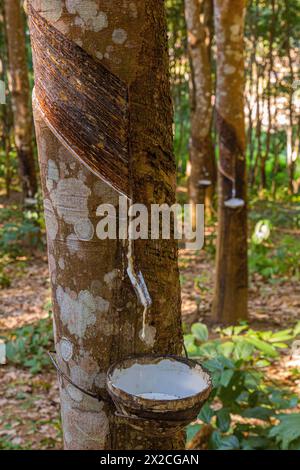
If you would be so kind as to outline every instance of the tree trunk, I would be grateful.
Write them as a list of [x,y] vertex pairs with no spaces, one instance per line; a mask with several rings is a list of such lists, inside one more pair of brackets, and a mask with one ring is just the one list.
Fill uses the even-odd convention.
[[32,117],[30,105],[30,92],[27,63],[25,33],[20,4],[20,0],[5,0],[5,18],[7,29],[7,35],[10,77],[10,86],[12,98],[12,104],[14,120],[14,136],[16,148],[19,160],[19,169],[24,198],[30,198],[34,197],[37,191],[37,182],[32,140],[33,138],[33,130]]
[[[95,392],[104,391],[106,371],[113,362],[130,355],[140,353],[159,353],[182,354],[182,338],[180,308],[180,291],[177,258],[177,243],[172,240],[136,240],[135,245],[135,257],[144,277],[153,301],[153,306],[148,313],[145,341],[141,337],[143,308],[138,301],[127,274],[126,250],[121,240],[101,240],[95,235],[97,207],[104,202],[118,206],[118,193],[84,167],[53,134],[36,107],[35,118],[47,226],[49,261],[52,286],[56,349],[59,366],[80,386]],[[125,136],[130,144],[132,155],[132,179],[133,201],[148,205],[152,203],[173,203],[175,199],[175,163],[172,151],[172,109],[169,85],[167,43],[164,4],[155,0],[140,2],[100,0],[85,2],[71,1],[66,2],[32,0],[31,5],[63,35],[61,40],[74,41],[96,61],[128,85],[130,100],[130,135]],[[65,449],[165,449],[180,448],[184,445],[182,434],[168,438],[147,437],[118,421],[111,405],[90,398],[63,381],[60,390]],[[38,68],[35,72],[35,80],[40,80]],[[34,43],[34,33],[31,23],[31,35]]]
[[[294,179],[296,166],[297,152],[297,138],[299,141],[299,133],[295,139],[294,136],[294,113],[293,92],[290,90],[288,106],[289,116],[289,124],[287,130],[287,163],[289,179],[289,190],[290,194],[294,194]],[[286,17],[285,23],[286,31],[286,50],[288,59],[290,75],[290,82],[293,86],[295,76],[294,71],[292,53],[291,54],[292,46],[291,48],[292,29],[289,21],[290,13],[289,2],[286,0],[284,2]]]
[[260,168],[260,176],[261,180],[260,183],[262,189],[266,189],[267,185],[266,162],[268,161],[270,152],[271,144],[271,135],[273,127],[273,119],[271,106],[272,90],[272,76],[274,72],[274,61],[273,52],[274,46],[276,21],[275,0],[271,0],[272,17],[271,17],[269,37],[269,41],[268,48],[269,46],[268,57],[268,68],[266,94],[267,95],[266,99],[268,119],[268,126],[266,135],[265,150],[264,155],[261,155]]
[[[12,176],[12,170],[10,158],[11,146],[12,115],[11,102],[8,96],[6,96],[6,101],[5,106],[0,106],[0,128],[2,149],[5,156],[5,160],[4,164],[5,168],[5,189],[6,197],[9,199]],[[6,31],[4,15],[4,5],[2,2],[0,5],[0,42],[1,46],[0,69],[0,78],[4,83],[7,81],[8,59]]]
[[201,12],[203,17],[207,11],[203,5],[210,0],[185,0],[185,13],[188,32],[188,40],[191,69],[190,91],[191,115],[190,163],[191,163],[189,182],[189,192],[190,202],[193,208],[193,223],[194,229],[196,224],[195,215],[195,204],[205,204],[207,212],[211,213],[213,192],[215,182],[215,158],[211,132],[212,128],[212,74],[210,56],[210,48],[211,38],[209,34],[207,25],[209,22],[207,18],[201,20]]
[[215,0],[214,4],[215,18],[215,28],[218,52],[217,63],[217,88],[216,111],[220,151],[219,182],[219,217],[217,246],[216,279],[213,306],[213,319],[223,323],[233,323],[241,319],[247,319],[247,211],[246,204],[241,208],[232,209],[225,206],[224,202],[232,197],[233,179],[236,183],[236,197],[246,201],[245,127],[244,122],[244,74],[243,39],[245,4],[244,0]]

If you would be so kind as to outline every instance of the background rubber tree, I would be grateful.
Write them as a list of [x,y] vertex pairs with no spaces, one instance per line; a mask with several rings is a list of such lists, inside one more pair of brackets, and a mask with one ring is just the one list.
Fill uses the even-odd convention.
[[14,130],[14,139],[19,161],[19,171],[23,189],[23,194],[24,198],[33,198],[37,191],[37,182],[33,146],[33,127],[31,110],[30,105],[30,93],[25,36],[24,22],[19,0],[4,0],[5,19],[7,35],[8,52],[9,62],[9,85],[11,93],[11,100],[13,112]]
[[225,323],[233,323],[241,319],[247,319],[247,205],[241,208],[233,209],[225,207],[224,202],[232,197],[233,179],[235,180],[237,197],[246,201],[245,127],[244,120],[244,66],[243,45],[245,4],[245,0],[214,0],[215,28],[217,47],[217,75],[216,108],[220,158],[219,166],[218,229],[215,290],[213,304],[213,316],[215,320]]
[[[190,84],[191,119],[191,135],[189,147],[190,155],[190,173],[188,185],[190,202],[193,206],[196,204],[205,204],[206,208],[206,213],[210,214],[211,212],[216,175],[214,148],[212,140],[212,118],[213,114],[212,97],[212,79],[211,56],[211,31],[210,24],[212,16],[211,0],[185,0],[185,12],[188,34],[188,45],[191,69]],[[211,181],[211,186],[205,186],[205,181]],[[198,183],[202,181],[202,185]]]
[[[11,166],[10,155],[12,144],[12,135],[13,120],[10,97],[6,92],[6,97],[5,106],[0,106],[0,144],[5,156],[4,162],[5,188],[6,197],[10,197],[10,193],[12,178],[12,170]],[[4,5],[3,1],[0,5],[0,80],[5,83],[7,83],[8,59],[7,42],[6,27],[4,17]]]
[[[94,233],[99,219],[96,215],[97,207],[103,203],[118,205],[119,194],[81,165],[58,140],[47,126],[37,107],[35,118],[44,199],[53,300],[56,351],[59,365],[79,386],[94,392],[104,390],[106,372],[110,364],[129,355],[139,353],[158,353],[181,354],[182,340],[180,310],[180,292],[176,242],[171,240],[138,240],[135,244],[135,254],[153,300],[153,306],[147,317],[146,338],[143,342],[141,338],[143,308],[139,303],[126,273],[127,263],[125,245],[119,240],[99,240]],[[31,5],[49,22],[67,38],[73,41],[122,80],[128,84],[131,101],[132,188],[134,201],[148,205],[152,203],[173,203],[175,199],[175,164],[172,149],[172,109],[169,84],[167,42],[164,2],[155,0],[137,2],[117,0],[80,1],[76,0],[60,1],[32,0]],[[65,449],[167,449],[183,447],[182,435],[163,439],[146,437],[116,420],[113,407],[84,395],[69,384],[62,382],[60,388],[63,430]]]

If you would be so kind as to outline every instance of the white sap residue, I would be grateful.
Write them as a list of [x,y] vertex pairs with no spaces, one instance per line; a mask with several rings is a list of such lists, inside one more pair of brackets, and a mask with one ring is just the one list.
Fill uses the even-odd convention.
[[145,308],[144,306],[143,315],[143,320],[142,329],[141,338],[144,342],[146,338],[146,332],[145,334],[146,326],[146,320],[148,309],[147,305]]
[[[142,273],[140,271],[136,272],[134,263],[133,244],[133,240],[129,229],[128,251],[127,256],[128,263],[127,268],[127,273],[141,303],[144,308],[143,315],[143,322],[142,329],[141,338],[144,342],[146,336],[145,333],[146,327],[147,313],[152,303],[152,301]],[[130,199],[130,204],[132,202]]]

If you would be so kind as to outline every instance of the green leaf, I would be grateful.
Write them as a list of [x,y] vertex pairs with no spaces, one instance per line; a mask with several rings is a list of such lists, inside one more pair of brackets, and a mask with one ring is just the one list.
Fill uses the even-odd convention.
[[222,372],[221,377],[219,383],[219,385],[222,385],[223,387],[227,387],[234,374],[234,370],[230,369],[227,369]]
[[296,336],[300,335],[300,321],[298,321],[298,322],[294,328],[293,333],[294,336]]
[[271,429],[269,435],[276,438],[277,442],[279,442],[283,450],[288,450],[291,443],[300,437],[300,413],[292,413],[294,414],[290,414],[284,415],[284,414],[276,416],[280,419],[280,424]]
[[251,357],[254,350],[254,345],[251,344],[244,339],[243,340],[239,340],[236,344],[233,355],[236,360],[241,360],[239,359],[245,360],[249,359]]
[[265,332],[256,332],[256,335],[260,337],[263,340],[268,342],[272,336],[273,335],[272,331],[267,331]]
[[221,364],[223,364],[223,366],[224,368],[233,369],[235,368],[235,364],[234,363],[231,359],[226,357],[222,355],[218,356],[218,359]]
[[278,353],[274,347],[267,343],[257,338],[251,337],[245,337],[245,340],[251,344],[255,346],[255,348],[256,348],[262,352],[267,356],[270,357],[277,357],[278,355]]
[[198,348],[194,342],[195,339],[193,335],[185,335],[184,338],[185,347],[186,347],[188,354],[192,356],[196,356],[198,352]]
[[277,343],[273,343],[273,345],[275,348],[282,349],[287,349],[288,347],[289,346],[285,343],[279,342],[275,342]]
[[289,447],[289,450],[300,450],[300,438],[295,440],[294,440]]
[[220,431],[225,433],[229,430],[231,422],[231,417],[229,412],[228,409],[224,408],[223,408],[215,413],[217,418],[216,422],[217,426],[220,430]]
[[242,449],[245,450],[257,450],[261,449],[262,450],[266,450],[270,446],[270,442],[268,438],[264,437],[256,436],[251,436],[242,440],[241,445]]
[[209,358],[213,358],[217,356],[218,354],[218,343],[214,341],[209,341],[211,342],[207,342],[198,347],[199,349],[199,356]]
[[242,412],[241,415],[242,416],[246,418],[250,418],[259,419],[265,421],[269,421],[269,418],[274,415],[274,411],[269,408],[264,407],[260,406],[256,406],[258,407],[249,408]]
[[234,327],[233,331],[233,335],[237,336],[238,335],[242,332],[248,329],[248,325],[242,325]]
[[247,388],[245,389],[250,389],[250,390],[259,388],[262,376],[262,372],[254,371],[250,371],[252,372],[245,372],[244,375],[244,386]]
[[201,425],[199,424],[192,424],[188,426],[186,430],[187,438],[187,442],[190,442],[195,436],[201,428]]
[[235,347],[234,343],[231,341],[227,341],[219,345],[218,350],[218,352],[222,353],[225,357],[230,357]]
[[205,361],[203,365],[211,372],[218,371],[223,371],[224,367],[224,366],[221,361],[220,363],[219,357],[217,358],[210,359],[206,361]]
[[8,360],[14,362],[15,360],[16,351],[17,351],[13,343],[12,342],[8,342],[6,345],[6,356]]
[[202,408],[198,416],[198,419],[207,424],[208,424],[212,421],[211,420],[215,413],[213,409],[210,407],[209,403],[205,403],[205,404]]
[[193,324],[191,329],[192,333],[196,339],[202,342],[204,342],[208,340],[208,331],[207,326],[201,323],[196,323],[194,324]]
[[222,436],[219,431],[214,431],[211,437],[211,444],[213,449],[218,450],[238,450],[240,447],[239,441],[237,437],[233,435],[231,436]]
[[221,331],[223,335],[228,336],[232,336],[233,334],[234,328],[232,327],[228,327],[221,330]]
[[291,329],[282,330],[272,334],[272,335],[269,340],[272,343],[282,342],[287,341],[293,338],[292,329],[290,328]]
[[255,367],[263,368],[267,367],[271,364],[270,363],[268,360],[262,359],[263,360],[258,360],[255,365],[257,366]]
[[188,335],[184,335],[184,342],[186,347],[187,347],[192,344],[194,344],[194,336],[191,334],[186,334]]

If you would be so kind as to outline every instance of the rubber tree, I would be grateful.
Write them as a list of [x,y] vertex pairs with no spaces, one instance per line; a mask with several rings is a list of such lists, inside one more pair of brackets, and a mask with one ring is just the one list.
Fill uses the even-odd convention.
[[[96,212],[99,205],[104,203],[118,206],[119,194],[106,183],[98,178],[73,156],[72,152],[62,144],[47,125],[39,108],[35,107],[35,118],[47,229],[49,261],[52,289],[56,351],[59,367],[78,385],[92,392],[104,392],[106,372],[110,365],[120,359],[136,353],[157,353],[182,354],[182,338],[180,312],[180,293],[176,242],[171,240],[136,240],[135,255],[153,300],[153,308],[148,312],[145,341],[141,339],[143,309],[138,300],[126,272],[127,264],[124,243],[119,240],[100,240],[96,235],[96,227],[99,221]],[[131,103],[129,139],[132,153],[132,188],[134,201],[149,206],[153,203],[173,203],[175,199],[175,163],[172,151],[172,109],[169,86],[166,23],[163,1],[151,0],[140,2],[118,0],[60,1],[32,0],[27,7],[32,7],[63,36],[61,41],[73,41],[99,65],[104,67],[128,85]],[[135,431],[115,417],[113,406],[105,401],[98,402],[62,380],[60,384],[61,407],[65,449],[169,449],[183,447],[182,435],[165,438],[152,438]]]
[[[216,280],[213,304],[213,316],[215,320],[224,323],[233,323],[241,319],[247,319],[247,223],[245,140],[244,107],[244,67],[243,44],[245,5],[245,0],[215,0],[214,5],[216,38],[217,46],[217,77],[216,110],[220,157],[219,166],[218,227],[216,267]],[[233,209],[225,206],[225,201],[231,198],[235,181],[236,188],[236,196],[246,201],[244,207]]]
[[14,137],[19,163],[19,170],[23,191],[24,198],[33,198],[37,191],[37,181],[33,148],[33,129],[32,116],[30,102],[30,88],[29,83],[24,22],[20,2],[19,0],[4,0],[5,19],[7,35],[7,42],[8,46],[10,87],[14,126]]
[[[5,187],[6,197],[9,199],[12,176],[12,171],[10,159],[11,146],[12,114],[10,96],[5,96],[6,101],[5,106],[0,106],[0,135],[1,147],[5,156]],[[7,79],[8,61],[7,41],[6,34],[6,29],[4,15],[4,5],[2,1],[0,5],[0,42],[1,46],[0,69],[0,80],[5,83]]]
[[[215,160],[214,149],[212,139],[212,118],[213,114],[212,99],[212,73],[210,51],[210,45],[211,41],[209,24],[210,20],[209,16],[213,13],[209,8],[211,3],[210,0],[185,0],[185,12],[188,34],[188,45],[191,69],[190,90],[191,114],[190,160],[189,195],[192,206],[196,204],[205,204],[207,213],[211,214],[212,200],[216,177]],[[207,186],[204,183],[210,181],[211,185]]]

